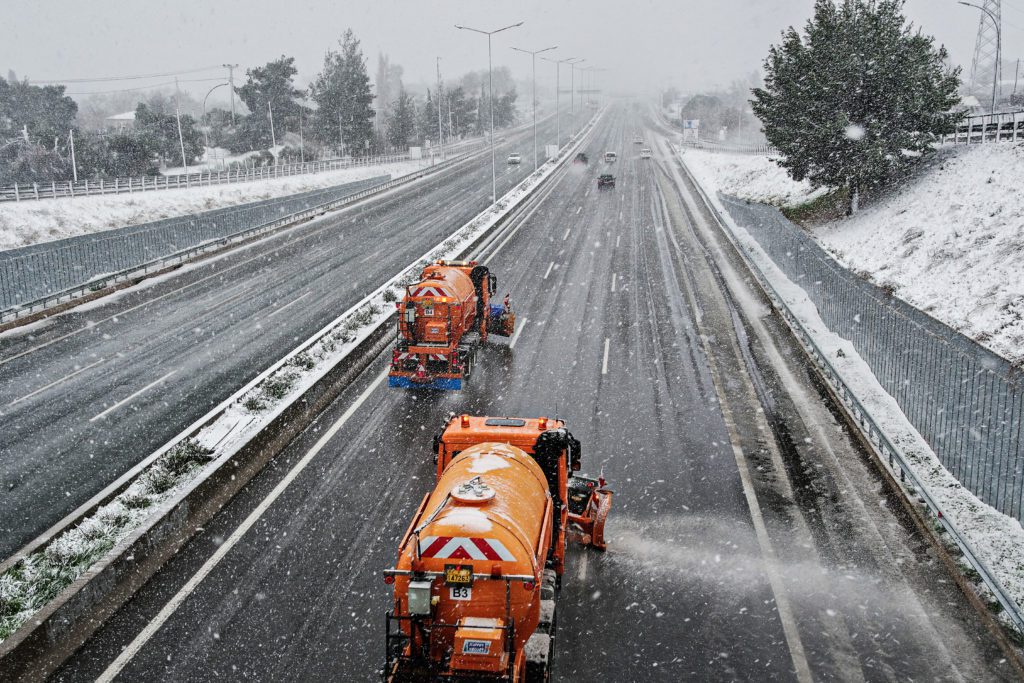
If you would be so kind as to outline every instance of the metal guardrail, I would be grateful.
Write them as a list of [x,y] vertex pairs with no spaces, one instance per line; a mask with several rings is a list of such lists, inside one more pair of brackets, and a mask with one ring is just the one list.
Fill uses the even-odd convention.
[[686,148],[738,154],[745,154],[761,156],[771,156],[779,154],[778,150],[773,146],[766,144],[754,144],[734,143],[704,139],[696,141],[682,141],[680,144]]
[[953,133],[941,137],[941,144],[980,144],[996,142],[1011,142],[1024,141],[1024,111],[967,116],[959,123]]
[[203,213],[25,247],[0,253],[0,324],[71,300],[92,291],[191,259],[197,255],[324,212],[411,181],[459,161],[473,151],[464,149],[457,157],[396,180],[385,181],[388,176]]
[[[365,157],[352,157],[308,162],[216,171],[203,171],[195,173],[129,177],[108,179],[14,184],[0,187],[0,202],[11,201],[22,201],[185,189],[250,182],[254,181],[393,163],[422,160],[426,164],[440,156],[425,155],[420,159],[412,159],[408,153]],[[445,148],[445,156],[460,154],[484,144],[481,140],[459,141]]]
[[[976,343],[843,269],[795,225],[766,220],[745,202],[722,196],[723,204],[785,274],[805,290],[818,309],[823,321],[833,332],[851,341],[886,391],[895,398],[915,428],[925,437],[943,464],[967,489],[1000,511],[1021,520],[1024,487],[1024,457],[1021,426],[1024,397],[1020,371]],[[908,465],[903,455],[859,399],[759,267],[743,255],[768,294],[868,438],[901,481],[909,481],[938,524],[957,545],[1020,632],[1024,633],[1022,611]],[[728,235],[727,223],[716,216]]]

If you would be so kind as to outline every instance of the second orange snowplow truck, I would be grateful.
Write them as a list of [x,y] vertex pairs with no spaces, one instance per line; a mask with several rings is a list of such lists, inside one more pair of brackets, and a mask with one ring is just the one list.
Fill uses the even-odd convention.
[[580,467],[581,445],[559,420],[459,416],[453,417],[435,441],[439,475],[435,489],[425,497],[400,544],[397,567],[385,571],[385,581],[394,585],[394,606],[387,616],[385,678],[389,683],[420,681],[501,681],[507,683],[537,683],[548,680],[555,639],[556,605],[569,539],[604,550],[604,525],[613,497],[602,481],[573,474]]
[[511,309],[508,294],[502,303],[492,303],[498,281],[486,267],[474,261],[437,261],[423,268],[419,283],[407,286],[404,298],[398,305],[398,339],[393,355],[388,386],[396,387],[459,390],[474,364],[477,347],[491,334],[508,337],[514,333],[515,316]]

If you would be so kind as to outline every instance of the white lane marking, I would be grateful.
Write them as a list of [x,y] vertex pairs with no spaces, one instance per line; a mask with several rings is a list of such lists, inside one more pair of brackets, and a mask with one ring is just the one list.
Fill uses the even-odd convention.
[[104,362],[104,358],[97,361],[72,372],[67,375],[46,385],[7,404],[5,407],[9,407],[28,399],[57,385],[83,372]]
[[618,235],[616,241],[616,248],[619,248],[621,237],[621,235]]
[[582,206],[581,206],[577,208],[576,215],[577,215],[581,212],[582,208]]
[[578,580],[586,580],[588,567],[588,559],[589,553],[582,553],[581,555],[580,566],[578,576]]
[[611,292],[615,293],[616,289],[616,283],[617,275],[618,274],[614,273],[613,274],[611,282]]
[[619,216],[619,217],[620,222],[623,218],[623,213],[624,212],[620,211]]
[[607,374],[608,369],[609,347],[610,343],[610,339],[606,337],[604,345],[604,352],[602,366],[602,374]]
[[563,237],[563,241],[565,241],[568,237],[571,231],[571,228],[567,229]]
[[177,372],[174,369],[162,377],[140,389],[121,401],[116,403],[90,419],[89,421],[93,422],[104,417],[110,413],[125,405],[145,392],[162,383]]
[[274,316],[300,301],[311,294],[313,292],[307,292],[294,300],[276,309],[267,315],[267,320],[268,319]]
[[523,328],[526,324],[528,319],[525,316],[521,321],[517,321],[518,326],[510,341],[509,348],[513,348],[517,342],[523,330]]
[[551,272],[554,266],[554,262],[551,262],[545,274],[542,279],[547,279]]
[[108,683],[112,681],[199,585],[287,488],[387,377],[390,368],[383,371],[328,430],[274,489],[202,566],[108,667],[97,679],[97,683]]

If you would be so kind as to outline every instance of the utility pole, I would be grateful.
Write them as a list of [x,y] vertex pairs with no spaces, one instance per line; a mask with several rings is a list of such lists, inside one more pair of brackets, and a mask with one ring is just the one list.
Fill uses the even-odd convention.
[[492,43],[491,39],[494,34],[520,26],[524,23],[521,21],[492,31],[485,31],[464,26],[456,25],[456,29],[468,30],[486,35],[488,40],[488,77],[489,99],[490,121],[490,143],[492,163],[492,203],[497,202],[496,187],[496,169],[493,118],[493,88],[492,65]]
[[440,147],[440,152],[443,158],[444,148],[443,144],[442,121],[441,88],[442,87],[441,82],[440,63],[441,57],[437,56],[437,92],[436,94],[438,102],[438,143]]
[[557,45],[539,50],[531,51],[515,47],[511,49],[531,55],[532,61],[532,100],[533,122],[534,151],[535,171],[539,168],[538,155],[537,130],[537,115],[536,78],[536,55],[545,52],[556,49]]
[[300,143],[300,162],[304,164],[304,149],[303,126],[303,113],[300,105],[299,114],[299,121]]
[[[272,147],[276,147],[276,139],[273,116],[272,108],[270,100],[268,103],[269,120],[271,129],[272,141]],[[277,156],[275,153],[275,165],[277,165]]]
[[229,70],[229,83],[231,91],[231,98],[230,102],[231,106],[231,112],[232,126],[235,126],[235,89],[233,75],[233,70],[239,66],[238,64],[223,64],[223,66]]
[[575,100],[574,77],[576,66],[584,61],[586,61],[584,57],[580,59],[570,63],[571,73],[570,102],[570,108],[572,131],[572,136],[576,135]]
[[71,158],[73,170],[73,175],[74,183],[78,181],[76,160],[74,139],[73,134],[73,129],[69,131],[69,139],[71,154]]
[[181,125],[179,95],[178,80],[176,76],[175,83],[175,95],[176,117],[178,133],[183,165],[186,175],[188,171],[187,160],[183,140],[183,135]]

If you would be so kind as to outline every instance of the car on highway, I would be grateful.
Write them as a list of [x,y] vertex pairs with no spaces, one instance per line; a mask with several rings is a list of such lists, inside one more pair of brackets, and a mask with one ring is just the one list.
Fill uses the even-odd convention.
[[634,137],[634,141],[633,141],[635,145],[641,145],[643,144],[643,140],[642,136],[638,135]]
[[519,165],[521,162],[521,154],[516,152],[508,154],[507,160],[507,164],[512,165]]
[[652,156],[652,152],[650,148],[642,148],[640,151],[640,157],[643,159],[650,159]]
[[604,161],[607,163],[613,163],[617,161],[617,153],[608,151],[604,155]]
[[583,152],[578,152],[574,159],[574,163],[588,164],[589,160],[587,154]]
[[611,174],[602,174],[597,178],[597,183],[598,189],[613,188],[615,187],[615,176]]

